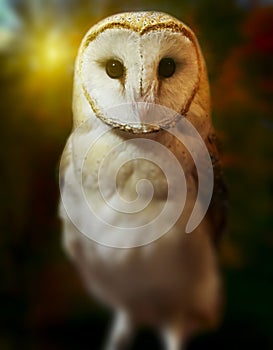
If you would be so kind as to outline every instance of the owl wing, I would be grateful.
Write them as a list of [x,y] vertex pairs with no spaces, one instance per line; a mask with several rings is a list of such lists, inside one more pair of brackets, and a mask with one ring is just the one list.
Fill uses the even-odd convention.
[[227,220],[228,194],[226,185],[223,178],[223,173],[220,158],[219,146],[219,142],[214,132],[215,131],[211,131],[205,141],[207,148],[209,152],[213,167],[214,173],[214,185],[213,192],[209,208],[207,214],[210,220],[212,228],[212,238],[216,245],[219,241],[224,230],[226,228]]
[[71,146],[71,138],[69,138],[67,142],[64,150],[62,156],[59,166],[59,182],[60,190],[62,190],[64,186],[65,179],[65,175],[68,168],[72,161]]

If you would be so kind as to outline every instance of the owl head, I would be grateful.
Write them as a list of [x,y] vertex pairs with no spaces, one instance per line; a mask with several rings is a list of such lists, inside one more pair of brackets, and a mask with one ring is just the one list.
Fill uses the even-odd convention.
[[[74,127],[90,118],[94,118],[94,125],[103,122],[116,128],[137,133],[144,133],[159,130],[161,117],[156,121],[155,113],[151,113],[151,106],[162,106],[174,112],[163,118],[166,125],[173,120],[175,116],[180,115],[187,117],[200,132],[209,120],[209,88],[204,60],[196,38],[192,30],[176,19],[164,13],[152,12],[135,12],[118,14],[105,19],[94,26],[89,30],[83,39],[77,57],[75,69],[73,103]],[[126,106],[118,115],[109,115],[108,110],[112,111],[119,106]]]

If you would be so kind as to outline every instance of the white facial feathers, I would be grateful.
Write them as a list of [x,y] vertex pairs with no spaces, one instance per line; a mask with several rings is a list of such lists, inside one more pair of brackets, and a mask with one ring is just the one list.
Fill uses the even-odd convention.
[[[202,82],[207,81],[204,62],[198,44],[192,31],[179,21],[170,16],[164,14],[148,12],[135,14],[123,14],[111,17],[92,27],[83,40],[79,53],[76,66],[74,90],[74,96],[78,99],[79,95],[86,99],[83,103],[87,115],[91,114],[105,121],[107,119],[106,112],[109,108],[124,104],[131,104],[141,102],[159,104],[171,109],[180,114],[186,115],[189,110]],[[118,78],[113,78],[108,75],[106,67],[109,60],[113,60],[123,67],[123,74]],[[174,72],[165,76],[161,76],[159,66],[165,58],[172,61]],[[88,113],[86,101],[88,102],[90,113]]]

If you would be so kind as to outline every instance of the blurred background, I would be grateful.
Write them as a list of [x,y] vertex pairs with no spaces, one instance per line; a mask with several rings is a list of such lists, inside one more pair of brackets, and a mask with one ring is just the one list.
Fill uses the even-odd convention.
[[[157,9],[174,15],[192,27],[199,39],[208,67],[212,94],[213,120],[222,141],[225,176],[230,194],[229,226],[221,247],[221,262],[226,288],[226,312],[221,327],[214,332],[203,334],[192,341],[188,349],[244,349],[248,348],[273,349],[273,6],[272,1],[246,0],[182,0],[178,1],[122,0],[0,0],[0,114],[1,190],[0,275],[0,350],[28,349],[54,350],[71,349],[100,349],[110,325],[111,315],[109,311],[90,298],[84,290],[75,270],[63,253],[61,246],[61,228],[57,215],[58,191],[58,163],[72,124],[71,103],[73,64],[82,36],[95,22],[112,13],[131,10]],[[133,349],[161,349],[156,335],[149,330],[142,329],[133,343]]]

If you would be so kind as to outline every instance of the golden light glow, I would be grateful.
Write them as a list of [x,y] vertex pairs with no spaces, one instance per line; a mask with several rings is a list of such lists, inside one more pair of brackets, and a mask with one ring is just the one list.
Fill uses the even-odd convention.
[[52,32],[44,33],[37,35],[32,38],[29,46],[30,50],[29,55],[29,65],[31,70],[44,72],[48,73],[51,72],[55,74],[58,70],[63,70],[66,66],[69,67],[73,53],[67,39],[60,33],[62,32],[53,31]]
[[[24,98],[23,100],[28,110],[35,108],[35,113],[31,113],[35,118],[40,120],[52,118],[57,118],[60,123],[64,120],[62,115],[61,110],[70,103],[74,61],[77,48],[77,43],[74,39],[74,33],[68,31],[60,28],[39,30],[33,28],[29,36],[25,37],[27,41],[23,48],[21,58],[21,68],[23,73],[21,82]],[[67,115],[71,109],[68,109]]]

